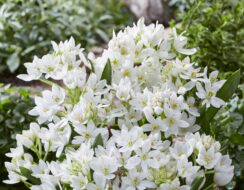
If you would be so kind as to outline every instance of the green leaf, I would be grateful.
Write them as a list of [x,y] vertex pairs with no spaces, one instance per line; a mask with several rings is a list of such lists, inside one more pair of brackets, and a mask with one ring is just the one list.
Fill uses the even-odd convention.
[[90,62],[91,68],[91,72],[94,73],[95,73],[95,69],[93,63],[94,62]]
[[20,88],[18,92],[19,92],[21,96],[26,97],[28,97],[30,93],[29,92],[27,89],[21,88]]
[[241,75],[240,70],[238,70],[234,72],[228,79],[220,90],[218,91],[217,96],[218,97],[224,100],[224,101],[228,101],[232,96],[238,87],[238,86],[240,82]]
[[30,170],[24,167],[20,166],[19,169],[20,167],[21,174],[29,180],[32,184],[36,185],[40,185],[41,183],[40,179],[37,178],[31,175],[32,173]]
[[95,31],[96,31],[96,32],[103,41],[108,42],[109,40],[109,38],[107,34],[102,30],[97,28]]
[[198,177],[200,178],[196,178],[193,182],[192,185],[191,190],[200,190],[200,186],[201,186],[204,179],[204,177]]
[[17,52],[16,52],[10,56],[7,60],[7,64],[9,69],[12,73],[19,67],[20,61],[19,56]]
[[[225,101],[228,101],[232,96],[238,87],[238,85],[240,81],[241,73],[240,75],[240,70],[238,70],[232,74],[227,80],[221,89],[218,91],[216,96]],[[202,116],[197,119],[197,123],[201,126],[201,129],[207,134],[211,133],[210,132],[210,128],[209,125],[211,121],[214,117],[220,108],[216,108],[212,106],[207,109],[208,110],[204,109],[202,110],[200,115]]]
[[106,80],[107,82],[107,84],[111,85],[112,79],[112,70],[110,61],[109,59],[105,66],[104,70],[103,70],[101,78],[102,80]]
[[230,136],[229,139],[233,144],[235,144],[239,145],[244,146],[244,135],[238,134],[234,134]]
[[101,134],[99,133],[95,139],[93,146],[93,149],[95,149],[98,145],[103,146],[103,140]]
[[108,20],[112,20],[114,18],[110,15],[105,15],[101,16],[98,20],[100,22],[102,22]]

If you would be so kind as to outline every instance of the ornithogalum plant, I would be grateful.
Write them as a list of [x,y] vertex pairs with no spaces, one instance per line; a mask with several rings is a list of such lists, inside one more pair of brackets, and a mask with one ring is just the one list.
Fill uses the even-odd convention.
[[16,137],[18,143],[16,148],[12,149],[7,155],[13,161],[5,163],[10,178],[4,182],[10,184],[22,182],[32,190],[63,190],[126,189],[131,190],[158,189],[162,190],[177,189],[185,190],[206,188],[211,189],[218,186],[224,186],[232,180],[234,168],[228,155],[222,155],[221,150],[221,144],[207,134],[207,122],[225,102],[232,90],[228,89],[231,81],[233,90],[240,74],[236,72],[229,80],[218,80],[218,71],[208,73],[207,68],[201,68],[192,63],[189,56],[195,53],[196,49],[185,48],[188,39],[174,29],[172,35],[167,36],[164,32],[164,27],[160,24],[145,26],[142,18],[132,27],[128,27],[113,36],[102,56],[96,58],[91,52],[86,59],[80,46],[75,44],[73,39],[58,43],[52,42],[54,51],[40,58],[35,57],[32,63],[26,63],[27,73],[18,76],[25,81],[40,80],[50,85],[51,89],[43,91],[41,96],[35,96],[35,107],[28,113],[37,117],[36,123],[31,123],[29,130],[25,130]]

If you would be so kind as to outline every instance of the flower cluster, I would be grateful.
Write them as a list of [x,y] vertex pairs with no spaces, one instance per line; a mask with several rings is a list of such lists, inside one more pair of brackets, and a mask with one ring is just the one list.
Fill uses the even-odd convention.
[[[173,30],[173,34],[168,36],[164,32],[163,26],[159,24],[144,25],[143,18],[137,24],[124,30],[113,36],[102,56],[96,58],[92,53],[88,53],[88,59],[83,53],[83,49],[76,45],[73,39],[58,44],[52,42],[54,52],[39,58],[35,57],[32,63],[26,63],[27,73],[18,77],[26,81],[39,80],[51,85],[51,89],[44,90],[40,96],[35,97],[35,107],[28,113],[37,117],[37,123],[31,123],[29,129],[16,136],[18,143],[17,147],[12,149],[7,155],[13,161],[5,163],[10,178],[4,182],[10,184],[22,182],[32,190],[58,189],[63,190],[72,189],[76,190],[85,189],[91,190],[118,189],[138,190],[151,189],[167,190],[171,189],[190,190],[197,180],[202,179],[199,188],[204,185],[208,175],[212,176],[212,186],[224,186],[233,178],[233,168],[229,155],[222,155],[220,151],[221,147],[212,137],[198,132],[201,127],[196,122],[197,117],[201,116],[199,111],[202,106],[218,108],[226,103],[216,96],[217,91],[221,88],[225,81],[217,79],[218,72],[207,73],[207,68],[202,70],[190,61],[189,55],[194,54],[196,50],[187,48],[187,38]],[[60,82],[54,84],[55,79]]]

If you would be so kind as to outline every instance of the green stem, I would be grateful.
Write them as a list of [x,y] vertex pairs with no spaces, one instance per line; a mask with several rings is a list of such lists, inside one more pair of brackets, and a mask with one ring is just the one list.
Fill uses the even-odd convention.
[[50,81],[45,79],[38,79],[45,84],[46,84],[50,86],[54,85],[52,84],[54,83]]
[[43,160],[46,161],[46,159],[51,147],[51,142],[49,140],[48,147],[48,148],[46,152]]
[[213,170],[208,170],[210,171],[206,171],[205,174],[212,174],[216,172]]
[[20,181],[23,182],[25,186],[29,189],[31,188],[32,184],[26,181],[22,180]]
[[212,190],[214,185],[213,183],[211,184],[207,187],[203,190],[210,190],[211,189]]
[[39,154],[42,158],[42,145],[40,139],[38,138],[37,142],[39,151]]
[[196,165],[196,155],[197,154],[193,153],[193,164]]
[[36,146],[32,146],[31,150],[36,153],[36,154],[39,160],[40,158],[41,160],[41,153],[40,155],[38,148],[37,150]]

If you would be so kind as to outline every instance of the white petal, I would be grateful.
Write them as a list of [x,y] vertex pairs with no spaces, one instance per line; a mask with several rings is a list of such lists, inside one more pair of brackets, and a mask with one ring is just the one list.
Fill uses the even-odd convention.
[[177,50],[178,52],[183,54],[186,55],[194,55],[192,54],[196,53],[197,49],[196,51],[196,48],[188,49],[181,49],[183,48]]
[[125,167],[130,170],[131,169],[135,168],[140,162],[140,158],[136,156],[132,157],[127,161],[127,163]]
[[227,172],[229,173],[222,173],[218,172],[214,174],[214,178],[215,184],[216,182],[219,186],[223,186],[229,183],[233,177],[234,173],[233,172],[231,173]]
[[178,125],[179,123],[179,127],[184,128],[185,128],[189,127],[189,123],[183,120],[179,120],[178,123],[179,121]]
[[31,76],[26,74],[21,74],[16,77],[18,78],[25,81],[31,81],[35,79]]
[[221,99],[216,97],[212,97],[210,101],[212,103],[210,104],[217,108],[221,107],[221,106],[225,105],[225,102]]

